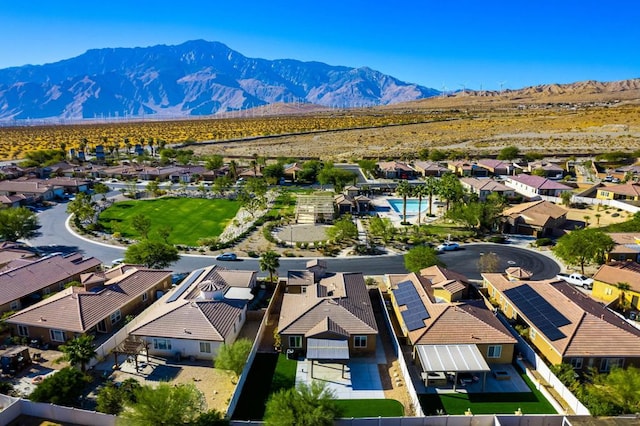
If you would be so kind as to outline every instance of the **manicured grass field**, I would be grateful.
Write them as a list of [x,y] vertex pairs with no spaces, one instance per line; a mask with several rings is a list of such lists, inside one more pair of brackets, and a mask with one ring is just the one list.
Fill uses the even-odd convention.
[[120,232],[123,238],[140,239],[139,235],[132,225],[132,217],[141,214],[149,218],[151,223],[150,239],[159,239],[158,230],[168,225],[172,230],[168,240],[169,243],[196,246],[199,239],[219,236],[228,224],[235,216],[240,207],[239,202],[224,199],[176,198],[163,198],[159,199],[136,201],[125,201],[116,203],[100,214],[99,223],[109,232]]
[[513,393],[470,393],[432,394],[420,395],[421,405],[426,415],[437,415],[439,410],[449,415],[463,415],[468,408],[474,414],[512,414],[520,408],[523,414],[557,414],[556,410],[533,385],[526,375],[521,375],[532,391],[528,393],[517,392]]
[[336,402],[341,411],[340,415],[342,418],[375,417],[402,417],[404,414],[404,410],[402,404],[398,401],[390,399],[350,399],[348,400],[337,400]]
[[285,354],[279,354],[274,374],[272,379],[270,393],[276,392],[282,389],[287,389],[295,386],[295,380],[297,364],[297,361],[288,359]]

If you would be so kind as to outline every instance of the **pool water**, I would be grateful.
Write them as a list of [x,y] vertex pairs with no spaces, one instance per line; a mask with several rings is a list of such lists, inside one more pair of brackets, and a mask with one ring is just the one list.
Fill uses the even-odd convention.
[[[411,216],[419,214],[419,201],[416,199],[407,199],[406,204],[406,212],[407,216]],[[403,209],[403,199],[388,199],[387,201],[393,210],[400,215],[402,215]],[[422,199],[421,212],[425,212],[428,208],[428,199]]]

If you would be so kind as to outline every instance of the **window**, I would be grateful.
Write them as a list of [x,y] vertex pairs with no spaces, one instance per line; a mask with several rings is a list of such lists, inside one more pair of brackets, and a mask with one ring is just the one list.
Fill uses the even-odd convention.
[[114,324],[120,321],[122,317],[121,312],[122,311],[118,310],[113,313],[110,315],[111,324]]
[[211,343],[209,342],[200,342],[199,344],[201,353],[211,353]]
[[20,336],[27,337],[29,336],[28,327],[23,325],[18,325],[18,335]]
[[63,331],[59,330],[50,330],[50,332],[51,340],[57,342],[64,342],[66,341],[65,334]]
[[302,337],[300,336],[289,336],[289,347],[292,348],[301,348],[302,346]]
[[43,291],[43,295],[47,295],[51,293],[51,289],[48,287],[46,288],[44,288]]
[[302,286],[301,289],[301,293],[305,294],[306,292],[307,294],[307,286]]
[[529,336],[530,340],[534,341],[537,334],[536,330],[532,328],[529,328]]
[[622,367],[623,365],[623,359],[621,358],[604,358],[601,360],[600,371],[610,371],[612,368],[617,367]]
[[171,341],[168,339],[155,339],[154,337],[153,342],[153,348],[156,350],[170,350],[172,349],[171,345]]
[[14,300],[16,301],[12,301],[10,305],[10,309],[13,311],[15,311],[19,310],[20,306],[20,304],[18,300]]
[[146,292],[142,294],[142,302],[146,302],[148,299],[148,293]]
[[367,346],[367,336],[354,336],[354,347],[357,348],[366,348]]
[[487,355],[488,358],[500,358],[501,356],[501,349],[502,349],[501,345],[491,345],[493,346],[488,346],[488,350]]
[[578,370],[582,369],[583,363],[583,358],[571,358],[570,360],[570,364],[573,368],[574,369]]
[[605,295],[611,295],[612,293],[612,288],[608,287],[605,290]]

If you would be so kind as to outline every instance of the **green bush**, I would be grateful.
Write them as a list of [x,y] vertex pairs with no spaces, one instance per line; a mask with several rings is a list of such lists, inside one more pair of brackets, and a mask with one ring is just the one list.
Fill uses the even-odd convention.
[[540,238],[536,240],[535,245],[538,247],[549,246],[553,244],[553,241],[549,238],[545,238]]

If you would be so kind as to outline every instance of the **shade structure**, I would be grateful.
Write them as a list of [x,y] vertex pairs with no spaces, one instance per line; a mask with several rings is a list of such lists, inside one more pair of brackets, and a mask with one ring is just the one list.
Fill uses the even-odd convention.
[[307,338],[307,351],[306,358],[310,360],[349,360],[349,355],[348,340],[319,339],[315,338]]
[[417,345],[416,350],[422,365],[425,372],[487,372],[492,371],[475,344],[462,344],[460,345]]

